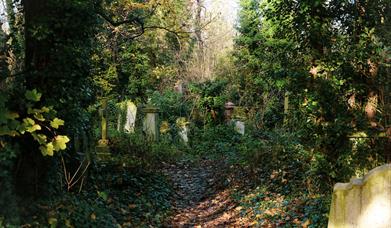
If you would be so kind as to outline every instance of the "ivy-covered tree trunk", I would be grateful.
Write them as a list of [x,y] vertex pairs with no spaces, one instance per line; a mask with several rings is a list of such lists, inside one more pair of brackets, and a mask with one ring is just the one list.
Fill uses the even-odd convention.
[[[90,129],[90,118],[85,109],[92,103],[92,88],[90,80],[90,54],[92,47],[93,30],[97,22],[94,12],[94,1],[83,1],[71,0],[67,1],[53,0],[22,0],[25,23],[24,31],[25,37],[25,88],[30,89],[37,89],[42,95],[41,104],[47,106],[53,106],[57,113],[58,117],[65,120],[65,132],[49,132],[53,135],[64,133],[72,137]],[[37,143],[30,139],[22,142],[21,153],[17,167],[17,189],[24,189],[21,193],[38,193],[40,187],[44,186],[45,176],[48,172],[49,165],[41,155]]]

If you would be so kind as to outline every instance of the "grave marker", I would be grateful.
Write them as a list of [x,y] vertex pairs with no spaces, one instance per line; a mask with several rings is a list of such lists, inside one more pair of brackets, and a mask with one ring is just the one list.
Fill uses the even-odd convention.
[[334,188],[328,226],[330,228],[350,227],[361,228],[373,227],[380,228],[391,228],[391,164],[388,164],[375,168],[362,178],[353,179],[348,183],[337,183]]
[[124,128],[125,132],[130,133],[134,133],[135,131],[135,126],[137,110],[137,106],[131,101],[127,101],[126,107],[127,105],[127,111],[125,124]]
[[157,141],[159,138],[158,116],[159,110],[158,108],[151,106],[146,106],[143,110],[143,111],[145,114],[145,116],[143,124],[143,130],[146,135],[148,141]]

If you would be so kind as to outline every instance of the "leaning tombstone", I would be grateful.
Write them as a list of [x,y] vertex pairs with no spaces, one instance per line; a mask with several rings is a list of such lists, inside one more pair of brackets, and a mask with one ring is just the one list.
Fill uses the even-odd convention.
[[148,141],[157,141],[159,138],[159,130],[158,123],[159,109],[150,105],[147,105],[143,110],[143,111],[145,114],[145,116],[143,124],[143,132],[144,132],[146,136]]
[[187,144],[189,140],[188,139],[189,128],[188,127],[189,122],[185,120],[187,119],[183,117],[181,117],[176,120],[176,124],[178,128],[179,129],[178,134],[184,143]]
[[374,227],[379,228],[391,228],[391,164],[387,164],[376,168],[372,170],[362,178],[353,179],[348,183],[337,183],[334,187],[328,225],[329,228],[355,227],[360,228]]
[[101,107],[99,111],[100,116],[101,120],[101,138],[98,142],[98,144],[96,147],[96,152],[98,160],[105,160],[110,157],[110,150],[108,144],[108,138],[107,119],[107,99],[103,99],[101,102]]
[[126,119],[124,128],[125,132],[130,133],[134,133],[135,131],[135,126],[137,110],[137,106],[131,101],[127,101],[126,106],[127,106]]

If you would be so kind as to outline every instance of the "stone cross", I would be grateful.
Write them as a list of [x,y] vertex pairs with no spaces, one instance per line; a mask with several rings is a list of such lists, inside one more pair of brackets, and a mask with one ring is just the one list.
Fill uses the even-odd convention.
[[98,160],[105,160],[110,157],[110,149],[108,145],[108,138],[107,119],[107,99],[103,99],[101,102],[101,107],[99,111],[101,118],[101,138],[98,142],[98,144],[96,147],[96,151]]
[[107,99],[103,99],[101,103],[101,107],[99,111],[100,111],[101,121],[101,140],[99,140],[100,144],[108,144],[108,137],[107,120]]

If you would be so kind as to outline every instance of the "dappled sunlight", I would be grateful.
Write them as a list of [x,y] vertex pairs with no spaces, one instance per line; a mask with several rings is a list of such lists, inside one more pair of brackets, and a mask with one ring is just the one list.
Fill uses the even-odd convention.
[[361,179],[354,179],[349,183],[338,183],[334,188],[333,200],[330,212],[329,225],[330,228],[347,227],[370,227],[389,228],[391,224],[391,164],[378,167],[372,170]]
[[390,192],[382,192],[375,195],[368,205],[363,208],[361,213],[358,219],[358,227],[368,227],[387,228],[391,226],[391,197]]

